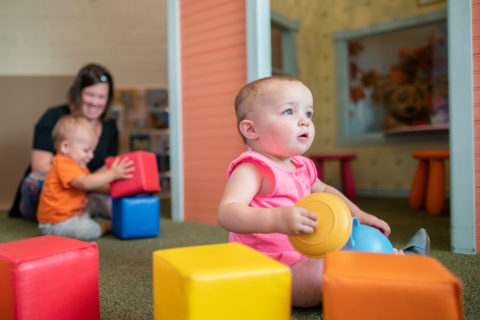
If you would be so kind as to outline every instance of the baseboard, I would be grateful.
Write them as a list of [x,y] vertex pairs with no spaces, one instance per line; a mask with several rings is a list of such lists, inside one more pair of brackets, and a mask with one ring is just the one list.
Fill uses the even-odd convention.
[[357,196],[364,197],[390,198],[408,199],[409,197],[410,190],[408,189],[369,189],[359,188],[361,189],[357,189]]
[[0,203],[0,212],[5,212],[10,210],[11,204],[12,203]]
[[[408,189],[369,189],[359,188],[361,189],[357,189],[357,195],[361,197],[368,197],[387,198],[408,199],[410,195],[410,190]],[[450,190],[446,190],[445,199],[448,200],[450,199]]]

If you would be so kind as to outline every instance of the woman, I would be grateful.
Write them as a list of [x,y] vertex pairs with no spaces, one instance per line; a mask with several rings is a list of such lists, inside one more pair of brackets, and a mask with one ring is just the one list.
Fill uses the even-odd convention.
[[108,70],[97,64],[89,64],[80,69],[68,93],[68,104],[49,108],[35,125],[30,165],[25,174],[25,178],[18,188],[14,203],[9,213],[11,217],[23,217],[36,220],[36,211],[39,195],[43,181],[51,165],[51,161],[55,153],[51,134],[54,126],[61,117],[68,114],[81,115],[87,118],[100,139],[94,153],[94,158],[89,162],[88,167],[92,172],[103,168],[106,157],[117,155],[118,151],[118,132],[114,119],[105,119],[113,103],[114,95],[114,88],[113,79]]

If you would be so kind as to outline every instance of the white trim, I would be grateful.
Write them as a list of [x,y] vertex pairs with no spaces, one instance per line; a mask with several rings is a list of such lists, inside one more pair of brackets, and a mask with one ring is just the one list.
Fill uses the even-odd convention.
[[264,77],[271,76],[272,72],[271,63],[271,51],[270,0],[246,0],[246,23],[247,55],[247,82],[249,82]]
[[474,149],[473,104],[472,30],[471,9],[471,0],[448,1],[448,13],[449,79],[450,133],[451,167],[451,192],[452,196],[451,213],[451,239],[452,251],[459,253],[475,254],[475,194]]
[[169,120],[170,128],[170,160],[171,182],[171,216],[174,221],[184,221],[184,198],[183,159],[182,109],[181,74],[180,23],[179,0],[168,0],[167,6],[168,54],[168,70],[170,118]]

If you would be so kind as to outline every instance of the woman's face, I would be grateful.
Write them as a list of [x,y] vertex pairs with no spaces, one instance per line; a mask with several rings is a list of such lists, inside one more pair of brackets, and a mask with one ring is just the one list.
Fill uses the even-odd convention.
[[84,88],[81,93],[82,101],[81,112],[83,116],[90,120],[98,120],[105,110],[108,99],[109,87],[109,83],[98,83]]

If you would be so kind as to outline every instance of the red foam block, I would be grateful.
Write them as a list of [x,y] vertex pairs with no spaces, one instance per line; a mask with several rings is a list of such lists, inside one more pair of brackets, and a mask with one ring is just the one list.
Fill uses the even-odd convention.
[[132,195],[136,193],[147,192],[160,191],[159,177],[156,157],[154,153],[142,151],[137,151],[129,153],[120,156],[107,158],[106,163],[107,168],[109,168],[115,159],[127,157],[131,160],[133,160],[133,165],[135,169],[133,173],[133,177],[130,179],[117,180],[111,183],[110,188],[111,196],[114,198]]
[[73,239],[54,236],[42,236],[33,238],[0,244],[0,319],[15,319],[19,320],[34,319],[42,320],[59,319],[79,319],[100,319],[98,271],[98,250],[96,244]]

